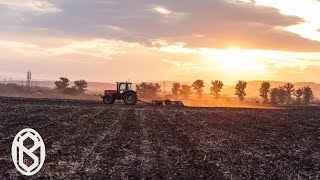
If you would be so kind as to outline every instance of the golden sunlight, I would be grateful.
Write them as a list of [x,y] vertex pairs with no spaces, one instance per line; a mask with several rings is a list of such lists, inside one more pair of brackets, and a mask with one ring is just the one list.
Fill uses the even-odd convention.
[[213,58],[215,59],[215,63],[214,61],[215,66],[218,66],[218,69],[231,71],[232,72],[236,74],[237,73],[242,72],[240,73],[251,72],[263,72],[265,69],[265,65],[260,61],[257,53],[253,50],[244,50],[237,48],[227,48],[229,49],[222,50],[218,50],[215,54]]

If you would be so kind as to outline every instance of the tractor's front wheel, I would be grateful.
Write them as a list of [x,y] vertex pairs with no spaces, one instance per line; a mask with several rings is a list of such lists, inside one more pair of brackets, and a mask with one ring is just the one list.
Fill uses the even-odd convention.
[[127,105],[135,105],[137,103],[138,99],[137,94],[134,92],[127,92],[123,97],[124,103]]
[[113,97],[109,95],[106,95],[103,99],[103,103],[106,104],[113,104],[115,101]]

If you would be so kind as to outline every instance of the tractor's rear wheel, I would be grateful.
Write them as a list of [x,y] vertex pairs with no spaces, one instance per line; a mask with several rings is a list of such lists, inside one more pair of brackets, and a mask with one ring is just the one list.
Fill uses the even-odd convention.
[[172,103],[171,100],[168,99],[164,101],[166,106],[171,106]]
[[113,104],[115,101],[113,97],[109,95],[106,95],[103,99],[103,103],[106,104]]
[[123,97],[124,103],[127,105],[135,105],[137,103],[138,99],[137,94],[134,92],[127,92]]

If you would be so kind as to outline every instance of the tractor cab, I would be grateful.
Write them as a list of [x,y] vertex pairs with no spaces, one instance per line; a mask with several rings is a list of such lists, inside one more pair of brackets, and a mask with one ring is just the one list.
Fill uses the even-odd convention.
[[136,92],[132,90],[132,83],[126,82],[117,82],[117,90],[105,90],[105,92],[104,96],[101,96],[103,103],[108,104],[112,104],[116,101],[114,100],[123,100],[125,104],[130,105],[134,105],[137,103],[138,99],[137,94]]
[[118,90],[117,91],[121,94],[122,92],[122,94],[126,92],[127,91],[128,91],[132,90],[131,85],[132,87],[132,83],[124,82],[117,82],[117,88]]

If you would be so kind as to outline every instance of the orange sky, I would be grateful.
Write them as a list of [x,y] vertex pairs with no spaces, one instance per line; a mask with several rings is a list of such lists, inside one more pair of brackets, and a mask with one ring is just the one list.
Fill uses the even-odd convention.
[[154,0],[149,2],[116,0],[105,1],[101,0],[84,1],[42,0],[0,0],[0,78],[7,77],[24,78],[27,70],[31,69],[35,79],[56,79],[61,76],[65,76],[75,80],[81,78],[92,81],[110,82],[128,80],[139,82],[165,80],[192,81],[199,78],[207,81],[219,79],[228,84],[235,83],[238,79],[249,80],[310,81],[319,82],[320,68],[320,20],[320,1],[310,0],[283,0],[279,1],[269,0],[218,0],[214,1],[204,0],[197,1],[189,0],[164,1]]

